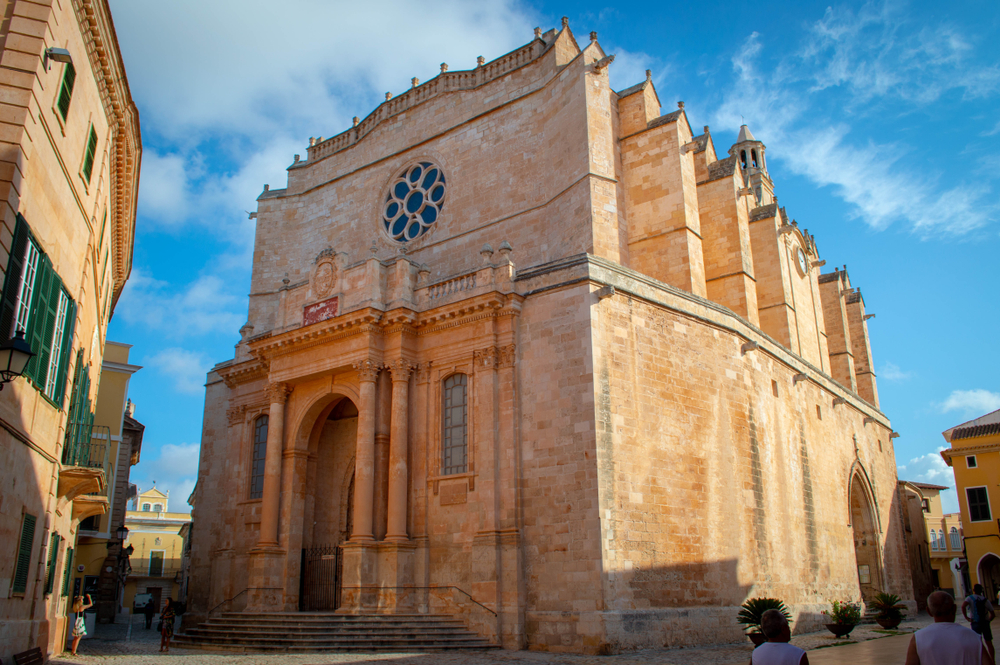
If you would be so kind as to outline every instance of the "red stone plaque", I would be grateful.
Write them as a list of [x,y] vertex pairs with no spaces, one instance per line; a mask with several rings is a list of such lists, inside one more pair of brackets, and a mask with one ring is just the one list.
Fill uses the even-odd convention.
[[303,325],[308,325],[329,319],[335,317],[338,312],[338,297],[333,297],[326,300],[311,304],[304,307]]

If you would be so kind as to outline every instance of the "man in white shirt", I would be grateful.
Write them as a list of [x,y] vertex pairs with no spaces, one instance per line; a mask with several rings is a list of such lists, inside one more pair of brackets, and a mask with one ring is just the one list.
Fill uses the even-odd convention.
[[787,620],[783,613],[775,609],[771,609],[764,612],[761,619],[761,629],[768,641],[760,645],[753,651],[750,665],[808,665],[808,658],[805,651],[798,647],[789,644],[791,637],[790,628]]
[[943,591],[934,591],[927,599],[927,611],[934,619],[934,623],[916,632],[910,642],[905,665],[993,665],[993,662],[980,636],[969,628],[954,623],[957,612],[955,601],[951,595]]

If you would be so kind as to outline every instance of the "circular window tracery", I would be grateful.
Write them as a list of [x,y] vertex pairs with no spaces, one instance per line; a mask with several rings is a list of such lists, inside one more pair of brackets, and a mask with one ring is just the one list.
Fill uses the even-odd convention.
[[387,195],[383,204],[382,217],[384,228],[391,238],[399,242],[405,242],[416,239],[427,231],[437,220],[440,215],[445,196],[445,178],[440,168],[430,162],[421,162],[408,168],[392,181]]

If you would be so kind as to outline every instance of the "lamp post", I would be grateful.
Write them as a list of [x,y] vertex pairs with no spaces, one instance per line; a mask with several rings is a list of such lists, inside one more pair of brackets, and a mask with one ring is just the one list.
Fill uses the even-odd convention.
[[27,364],[35,354],[28,343],[24,338],[24,330],[18,330],[13,338],[0,346],[0,390],[4,389],[3,385],[22,375]]

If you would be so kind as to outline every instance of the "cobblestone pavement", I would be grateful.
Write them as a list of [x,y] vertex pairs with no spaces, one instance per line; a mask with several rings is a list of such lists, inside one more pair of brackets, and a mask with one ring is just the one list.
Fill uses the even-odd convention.
[[[588,656],[527,651],[517,652],[499,650],[489,651],[417,653],[344,653],[293,655],[224,654],[174,648],[167,654],[159,654],[159,634],[154,630],[144,630],[141,616],[135,618],[130,632],[127,624],[99,625],[93,638],[83,641],[75,658],[68,653],[52,658],[52,665],[329,665],[344,663],[388,663],[395,665],[506,665],[517,663],[544,665],[723,665],[749,662],[752,649],[749,643],[685,649],[653,649],[611,656]],[[809,657],[824,665],[881,665],[904,660],[908,641],[901,637],[878,644],[879,648],[825,648],[858,643],[914,631],[930,623],[930,618],[925,615],[904,623],[896,631],[883,631],[876,625],[859,625],[848,639],[837,639],[827,632],[796,635],[792,643],[808,650],[822,649]],[[886,660],[886,651],[897,651],[899,657]]]

